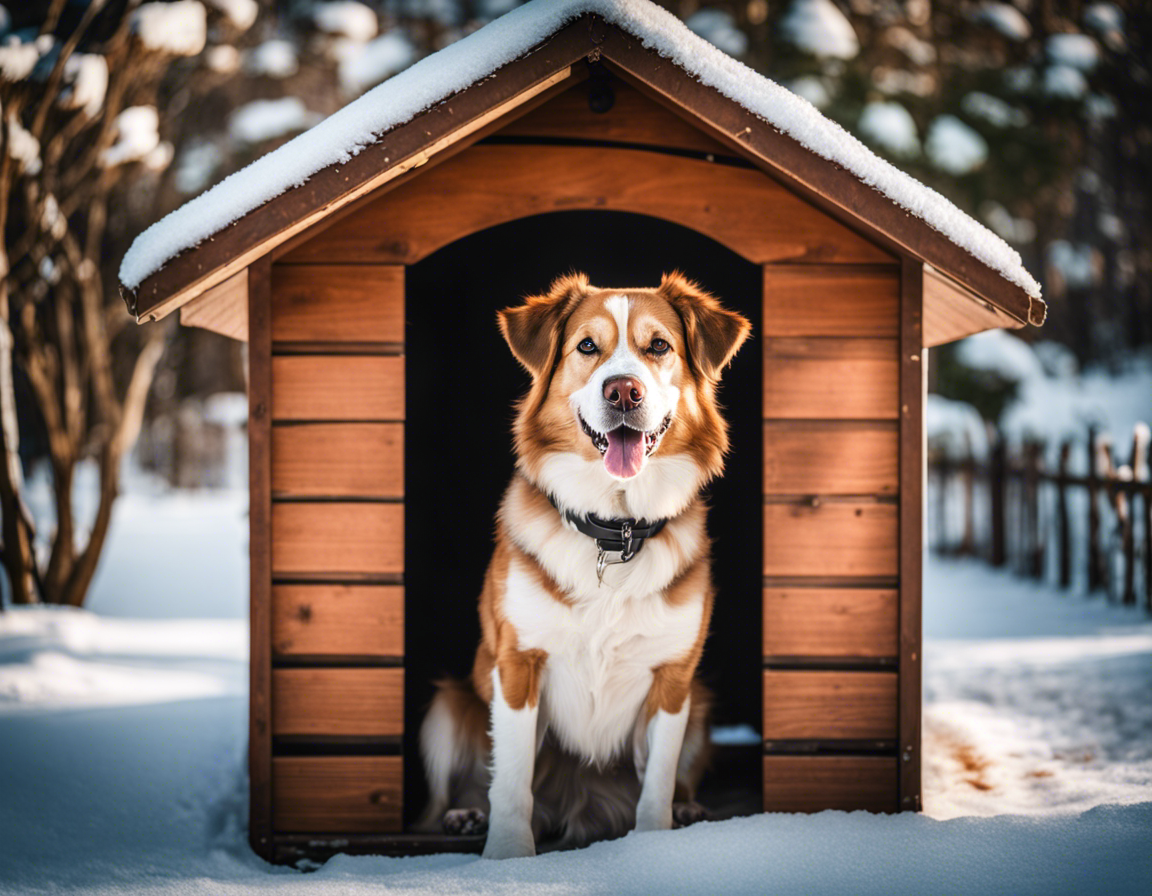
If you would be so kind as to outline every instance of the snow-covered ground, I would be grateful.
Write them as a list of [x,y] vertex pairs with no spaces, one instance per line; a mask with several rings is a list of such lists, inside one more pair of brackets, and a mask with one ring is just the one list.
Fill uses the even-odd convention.
[[827,812],[812,816],[766,815],[630,837],[581,851],[496,863],[465,855],[401,859],[339,856],[314,873],[268,866],[245,845],[246,646],[243,495],[159,493],[133,495],[122,504],[92,601],[95,612],[37,608],[0,613],[0,893],[212,894],[396,892],[407,893],[799,893],[1148,894],[1152,887],[1152,622],[1137,613],[1047,591],[975,565],[932,560],[927,564],[925,614],[925,809],[922,815],[881,816]]

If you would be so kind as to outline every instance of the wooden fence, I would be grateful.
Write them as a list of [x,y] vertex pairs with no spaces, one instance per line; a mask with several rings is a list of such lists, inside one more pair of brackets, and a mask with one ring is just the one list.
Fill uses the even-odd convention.
[[928,544],[943,554],[976,556],[1034,578],[1092,592],[1104,591],[1110,599],[1152,611],[1152,477],[1148,427],[1136,426],[1129,444],[1115,447],[1107,437],[1090,428],[1084,440],[1067,440],[1052,449],[1038,441],[1028,441],[1011,452],[1002,436],[992,429],[986,458],[950,456],[929,446],[929,477]]

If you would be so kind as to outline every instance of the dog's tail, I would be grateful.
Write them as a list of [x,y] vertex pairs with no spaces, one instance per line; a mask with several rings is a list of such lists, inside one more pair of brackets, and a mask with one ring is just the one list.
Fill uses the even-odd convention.
[[446,678],[436,682],[437,692],[421,725],[420,736],[421,751],[429,792],[428,805],[416,826],[417,830],[439,831],[444,814],[448,809],[460,807],[462,799],[469,808],[479,808],[487,811],[487,766],[490,744],[488,729],[488,707],[476,693],[470,682]]

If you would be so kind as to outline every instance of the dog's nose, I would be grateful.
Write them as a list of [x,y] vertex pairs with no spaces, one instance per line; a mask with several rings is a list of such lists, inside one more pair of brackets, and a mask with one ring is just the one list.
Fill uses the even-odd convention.
[[605,382],[603,389],[603,395],[606,400],[615,407],[624,411],[630,410],[639,406],[643,400],[645,392],[642,382],[637,378],[625,376],[611,379]]

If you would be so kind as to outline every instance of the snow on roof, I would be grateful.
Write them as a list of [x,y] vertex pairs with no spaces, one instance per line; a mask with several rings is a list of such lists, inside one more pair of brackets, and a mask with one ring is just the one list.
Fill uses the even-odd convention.
[[1015,250],[944,197],[883,160],[805,100],[730,57],[690,31],[678,18],[648,0],[532,0],[461,40],[424,59],[360,97],[307,132],[261,158],[172,213],[140,234],[123,259],[120,281],[133,290],[176,255],[200,243],[234,221],[328,167],[345,163],[385,133],[510,63],[582,14],[596,14],[637,38],[643,46],[675,62],[684,71],[787,134],[815,154],[841,166],[1037,299],[1041,290]]

